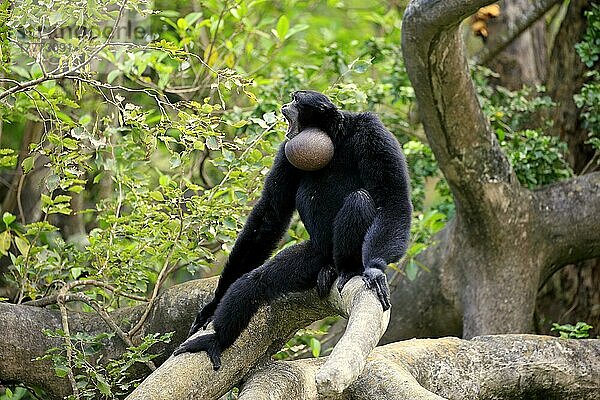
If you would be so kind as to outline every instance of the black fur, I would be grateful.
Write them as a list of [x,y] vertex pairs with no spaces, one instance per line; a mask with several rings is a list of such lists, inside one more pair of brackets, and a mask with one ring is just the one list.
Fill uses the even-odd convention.
[[[213,300],[200,311],[190,331],[191,335],[212,320],[216,334],[188,339],[175,353],[207,351],[216,369],[220,366],[220,352],[233,344],[259,306],[289,292],[306,290],[316,286],[320,295],[324,297],[339,274],[339,290],[352,276],[360,275],[378,296],[385,310],[390,307],[388,286],[383,272],[389,262],[397,262],[405,252],[408,244],[412,208],[406,162],[398,143],[374,114],[342,112],[325,95],[311,91],[294,92],[292,103],[286,104],[282,110],[290,125],[295,124],[299,131],[309,127],[318,127],[329,134],[334,144],[334,157],[325,168],[312,172],[299,171],[290,164],[284,154],[285,142],[281,145],[272,168],[266,180],[261,198],[253,209],[244,228],[237,240],[223,271]],[[310,240],[285,249],[265,263],[286,230],[295,208],[298,212],[310,236]]]

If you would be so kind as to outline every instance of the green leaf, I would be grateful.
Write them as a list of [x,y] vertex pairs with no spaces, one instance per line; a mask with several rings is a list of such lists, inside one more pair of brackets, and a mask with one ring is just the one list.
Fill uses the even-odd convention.
[[107,76],[107,82],[110,84],[118,77],[123,73],[120,70],[116,69],[114,70],[112,70]]
[[0,254],[5,255],[7,255],[8,249],[10,248],[11,242],[11,235],[9,231],[5,231],[1,233],[0,234]]
[[179,29],[184,30],[186,30],[187,29],[189,25],[188,26],[188,21],[182,18],[179,18],[177,21],[177,25]]
[[218,150],[220,146],[216,138],[217,137],[211,136],[206,139],[206,146],[211,150]]
[[101,172],[99,173],[95,176],[93,180],[93,184],[98,184],[104,175],[104,174],[105,173]]
[[248,124],[249,122],[245,120],[241,120],[234,123],[230,122],[226,122],[231,126],[236,128],[240,128]]
[[81,275],[83,271],[83,268],[79,267],[73,267],[75,268],[71,268],[70,272],[73,279],[78,279]]
[[161,202],[165,200],[163,194],[159,191],[152,191],[151,193],[150,191],[150,196],[155,200]]
[[159,178],[159,182],[160,186],[165,187],[168,185],[170,179],[169,178],[167,175],[161,175]]
[[111,394],[110,385],[106,381],[102,375],[96,375],[96,379],[98,382],[98,390],[100,390],[100,394],[101,393],[106,396],[111,396]]
[[26,258],[27,256],[30,248],[30,244],[27,240],[27,239],[17,236],[16,235],[14,239],[17,247],[21,254],[23,254]]
[[265,113],[263,116],[264,121],[268,124],[272,124],[276,122],[277,122],[277,118],[274,112],[267,112],[269,113]]
[[317,339],[313,337],[310,340],[310,349],[311,347],[313,357],[317,358],[318,357],[319,357],[321,350],[321,342]]
[[350,67],[357,73],[363,73],[367,71],[371,65],[371,64],[370,60],[356,60]]
[[169,162],[170,168],[174,169],[175,168],[179,167],[181,164],[181,159],[179,155],[180,154],[173,154],[170,159]]
[[68,188],[68,191],[76,193],[81,193],[84,189],[84,187],[80,185],[75,185]]
[[15,216],[8,212],[4,212],[2,219],[6,226],[7,227],[8,227],[16,220],[16,216]]
[[416,264],[414,260],[410,260],[407,264],[405,270],[407,278],[411,281],[413,281],[416,277],[419,269],[417,264]]
[[54,370],[56,375],[61,378],[66,377],[68,374],[69,370],[70,369],[65,366],[55,366]]
[[53,200],[54,203],[61,203],[68,202],[71,200],[72,196],[68,195],[57,195]]
[[280,40],[281,41],[285,40],[286,34],[288,33],[289,29],[289,22],[288,18],[284,15],[282,15],[278,20],[276,28],[277,36]]
[[79,124],[84,125],[85,125],[92,121],[92,118],[90,114],[84,114],[86,115],[82,115],[79,119]]
[[197,22],[197,21],[201,19],[203,14],[200,12],[193,12],[185,16],[185,19],[188,24],[188,26],[190,26]]
[[309,25],[305,24],[299,24],[290,28],[289,32],[286,34],[285,39],[287,39],[295,34],[308,29],[309,27]]
[[28,157],[27,157],[22,161],[22,165],[23,171],[25,174],[29,172],[33,168],[34,162],[34,157],[32,156]]

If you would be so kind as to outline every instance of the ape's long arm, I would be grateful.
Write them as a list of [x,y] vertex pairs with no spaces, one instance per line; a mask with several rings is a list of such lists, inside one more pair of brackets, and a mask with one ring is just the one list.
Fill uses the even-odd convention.
[[206,324],[211,318],[218,304],[232,283],[244,274],[260,266],[270,255],[285,232],[295,208],[295,199],[298,183],[298,172],[287,160],[284,151],[285,141],[280,147],[271,170],[266,179],[261,197],[252,210],[242,231],[237,239],[222,273],[216,290],[214,299],[200,311],[189,333],[193,333]]
[[377,211],[375,218],[365,236],[362,250],[363,264],[366,269],[373,268],[385,269],[387,263],[396,262],[404,255],[408,246],[412,208],[410,197],[410,184],[405,159],[397,142],[386,130],[377,117],[371,116],[368,130],[364,132],[361,138],[367,145],[361,146],[359,152],[360,158],[359,167],[362,180],[374,200]]
[[285,232],[288,226],[295,207],[295,200],[298,184],[297,170],[290,164],[284,153],[285,142],[279,149],[272,168],[266,179],[260,199],[252,210],[242,231],[237,239],[222,273],[216,292],[215,297],[221,297],[229,286],[242,275],[260,266],[272,253]]

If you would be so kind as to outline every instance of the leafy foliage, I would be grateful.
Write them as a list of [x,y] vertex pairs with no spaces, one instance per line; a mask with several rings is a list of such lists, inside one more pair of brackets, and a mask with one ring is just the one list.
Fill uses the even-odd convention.
[[583,121],[583,125],[589,132],[589,140],[586,142],[590,144],[596,149],[596,166],[600,163],[600,128],[600,74],[597,68],[593,67],[598,65],[600,56],[600,6],[597,4],[591,4],[591,9],[585,12],[588,25],[582,41],[576,45],[576,49],[581,59],[590,70],[587,73],[587,81],[583,86],[580,92],[574,96],[574,100],[578,108],[581,108],[580,117]]
[[[48,359],[52,361],[57,376],[64,378],[73,371],[79,391],[79,398],[86,399],[100,399],[119,398],[129,393],[139,381],[130,377],[130,368],[136,363],[148,362],[159,355],[149,353],[150,348],[157,343],[168,343],[173,333],[163,334],[152,334],[144,337],[139,345],[130,347],[119,358],[110,360],[106,363],[98,354],[101,348],[106,344],[106,340],[112,337],[115,333],[101,333],[95,336],[79,332],[70,336],[71,345],[66,344],[61,348],[52,348],[48,350],[46,355],[38,360],[44,360]],[[51,337],[64,338],[66,333],[62,330],[44,332]],[[67,355],[67,346],[72,353],[70,361]],[[76,395],[70,395],[68,399],[75,399]]]
[[572,176],[572,171],[564,156],[567,150],[567,145],[558,138],[543,134],[549,122],[543,120],[540,116],[541,112],[551,110],[554,105],[551,99],[545,95],[543,87],[532,88],[526,87],[518,91],[512,91],[500,86],[492,87],[487,79],[495,74],[491,71],[479,66],[475,71],[474,75],[483,109],[490,120],[491,125],[521,184],[530,188],[540,187]]
[[585,17],[586,15],[588,25],[582,41],[575,46],[577,52],[582,60],[588,68],[592,68],[600,59],[600,5],[592,3],[589,11],[585,11]]
[[594,327],[584,322],[580,321],[575,325],[567,324],[561,325],[557,323],[553,323],[551,330],[558,332],[561,338],[566,339],[580,339],[589,338],[589,331]]

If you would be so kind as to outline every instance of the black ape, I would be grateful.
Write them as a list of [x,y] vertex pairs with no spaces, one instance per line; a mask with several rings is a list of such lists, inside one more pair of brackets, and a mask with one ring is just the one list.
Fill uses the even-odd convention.
[[[293,101],[283,106],[282,111],[289,123],[288,138],[307,128],[314,127],[325,131],[334,142],[334,155],[330,163],[319,171],[307,172],[294,168],[286,158],[282,144],[264,186],[261,198],[255,206],[235,244],[221,276],[214,299],[199,312],[190,331],[191,335],[212,320],[216,333],[186,341],[174,353],[207,351],[215,369],[220,368],[220,352],[233,344],[259,306],[289,292],[306,290],[316,286],[321,297],[326,295],[338,274],[340,290],[352,276],[362,275],[368,286],[375,289],[384,309],[390,308],[388,285],[383,271],[389,263],[398,261],[405,252],[408,244],[412,206],[410,200],[409,180],[404,157],[398,143],[374,114],[342,112],[324,95],[310,91],[299,91],[292,94]],[[267,260],[286,230],[294,209],[298,211],[311,239],[288,248]]]

